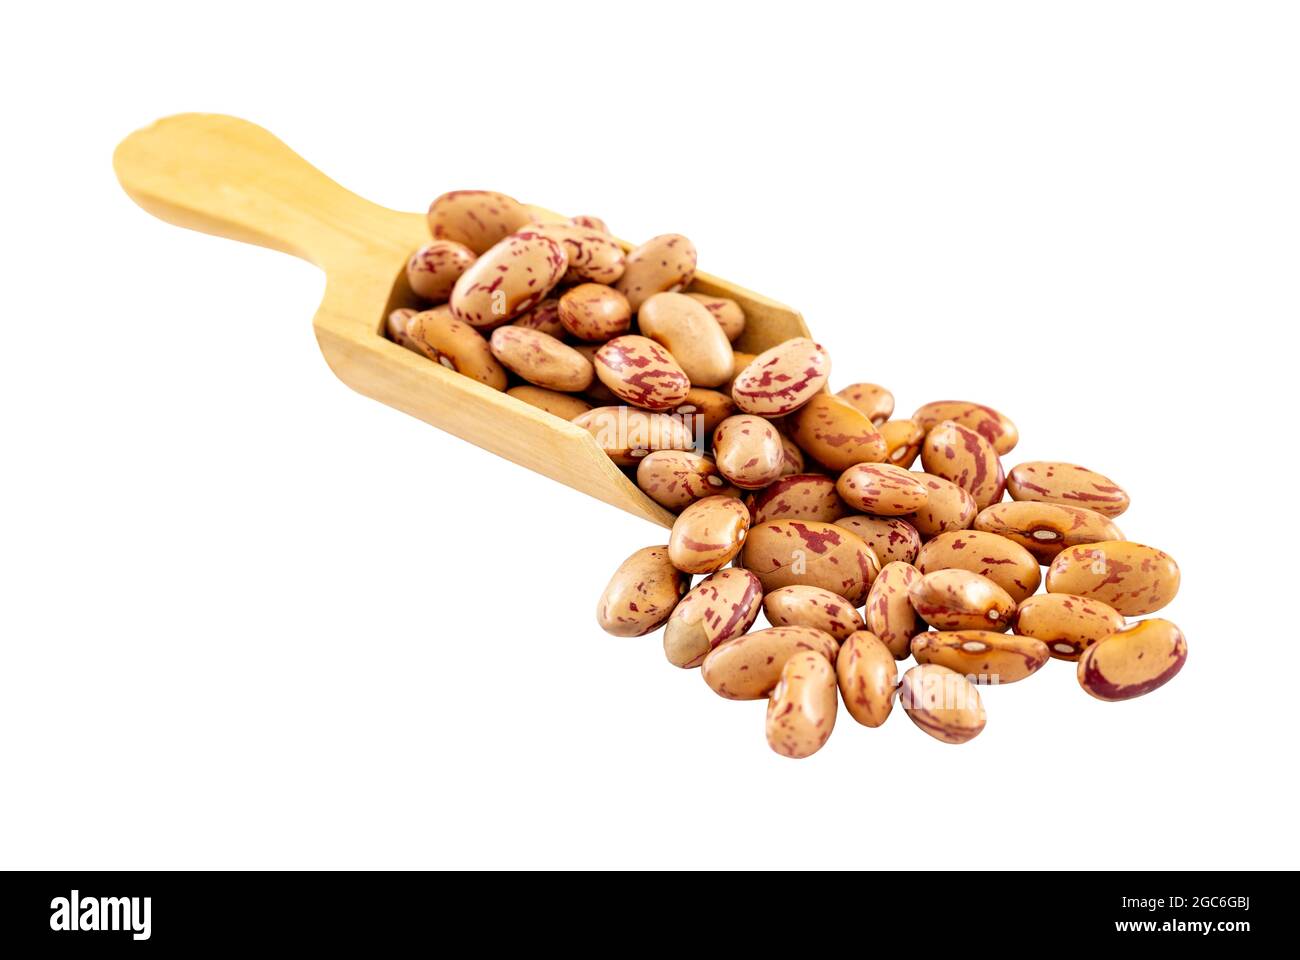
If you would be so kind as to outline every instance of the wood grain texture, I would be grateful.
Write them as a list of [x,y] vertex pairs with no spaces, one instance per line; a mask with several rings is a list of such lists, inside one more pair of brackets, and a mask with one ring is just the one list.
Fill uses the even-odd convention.
[[[425,214],[388,210],[351,193],[314,168],[266,130],[239,118],[209,114],[182,114],[165,118],[128,136],[114,152],[114,168],[122,187],[137,204],[157,217],[180,226],[281,250],[314,263],[327,274],[326,293],[313,321],[317,342],[332,371],[351,388],[543,475],[667,528],[674,516],[646,497],[605,455],[587,431],[432,362],[387,340],[382,333],[385,316],[394,307],[419,305],[406,283],[405,264],[409,254],[429,239]],[[737,348],[754,354],[790,337],[810,335],[798,312],[724,280],[700,273],[691,289],[738,300],[748,320]],[[559,216],[535,206],[532,210],[550,220]]]

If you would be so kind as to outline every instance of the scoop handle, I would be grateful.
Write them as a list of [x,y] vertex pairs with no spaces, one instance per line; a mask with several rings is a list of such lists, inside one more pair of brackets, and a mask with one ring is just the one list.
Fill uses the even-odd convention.
[[190,113],[166,117],[129,135],[116,148],[113,160],[117,178],[128,195],[147,212],[176,225],[288,252],[328,270],[347,263],[359,252],[375,250],[376,241],[393,234],[407,216],[369,202],[331,180],[266,130],[248,121],[226,115]]

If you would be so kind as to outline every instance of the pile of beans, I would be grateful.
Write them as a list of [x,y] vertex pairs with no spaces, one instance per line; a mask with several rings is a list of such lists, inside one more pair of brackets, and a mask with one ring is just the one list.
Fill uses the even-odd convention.
[[[656,237],[626,255],[597,218],[537,224],[519,203],[501,194],[463,190],[437,198],[429,212],[433,242],[415,253],[407,269],[411,287],[432,309],[396,311],[388,320],[391,338],[431,359],[585,428],[651,499],[678,515],[667,543],[637,550],[617,569],[597,604],[598,623],[616,637],[642,636],[662,628],[666,659],[682,669],[698,668],[709,689],[729,700],[767,699],[766,739],[778,754],[805,758],[821,748],[833,729],[840,699],[854,721],[873,728],[885,723],[897,701],[919,729],[946,743],[964,743],[983,731],[986,716],[977,686],[1024,681],[1053,659],[1073,661],[1081,689],[1101,701],[1125,700],[1154,691],[1178,673],[1186,659],[1186,639],[1168,619],[1142,618],[1166,606],[1179,590],[1180,570],[1168,553],[1126,539],[1114,521],[1129,508],[1129,496],[1105,475],[1071,463],[1029,460],[1005,472],[1001,458],[1018,446],[1018,430],[1008,417],[980,403],[936,400],[897,420],[890,390],[861,382],[830,393],[831,358],[823,347],[806,338],[789,339],[754,357],[732,349],[746,322],[739,303],[690,291],[697,255],[688,238],[674,234]],[[771,628],[751,631],[761,609]],[[917,661],[899,677],[898,661]]]

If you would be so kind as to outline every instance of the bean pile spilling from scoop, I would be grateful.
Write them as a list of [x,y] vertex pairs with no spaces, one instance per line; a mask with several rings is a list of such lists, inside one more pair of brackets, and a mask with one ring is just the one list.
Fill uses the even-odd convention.
[[[396,310],[388,319],[389,338],[451,369],[585,428],[648,497],[677,515],[667,543],[641,548],[615,571],[597,605],[597,621],[609,634],[631,638],[662,629],[664,655],[676,667],[699,670],[707,686],[724,699],[767,700],[766,739],[778,754],[799,758],[816,753],[833,732],[839,701],[856,723],[878,728],[898,703],[918,728],[942,742],[965,743],[984,730],[986,715],[977,687],[1024,681],[1053,659],[1075,662],[1078,686],[1100,701],[1128,700],[1160,688],[1183,668],[1187,647],[1180,629],[1167,619],[1143,618],[1165,607],[1179,590],[1180,568],[1166,552],[1126,539],[1114,521],[1130,506],[1126,491],[1102,473],[1064,461],[1027,461],[1005,472],[1002,460],[1020,441],[1015,423],[989,406],[963,401],[933,401],[896,420],[894,395],[883,386],[859,382],[830,393],[831,357],[807,337],[787,340],[754,357],[732,349],[745,327],[744,309],[733,300],[690,289],[695,274],[696,248],[681,234],[661,235],[626,254],[596,217],[538,223],[523,205],[499,193],[460,191],[439,196],[428,212],[433,241],[414,253],[407,267],[410,290],[430,308]],[[752,630],[761,610],[771,628]]]

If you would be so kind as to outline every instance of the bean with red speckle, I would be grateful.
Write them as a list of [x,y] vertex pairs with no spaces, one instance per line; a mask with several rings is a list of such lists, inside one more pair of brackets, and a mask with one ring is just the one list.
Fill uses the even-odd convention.
[[584,283],[569,289],[558,299],[557,318],[564,329],[579,339],[586,341],[603,342],[627,333],[631,327],[631,309],[623,295],[609,286],[596,283]]
[[867,631],[859,631],[849,636],[843,643],[836,661],[838,684],[846,709],[858,723],[871,727],[877,727],[884,723],[892,710],[897,683],[897,670],[894,656],[879,638]]
[[739,563],[757,575],[767,591],[794,584],[817,586],[844,597],[854,606],[861,606],[880,570],[879,560],[869,546],[849,530],[831,523],[815,521],[775,520],[751,526]]
[[752,700],[766,698],[779,681],[781,672],[788,660],[798,653],[809,651],[818,653],[831,663],[835,662],[839,647],[837,641],[824,631],[805,627],[778,627],[747,633],[719,644],[708,653],[703,661],[701,674],[706,684],[720,696],[734,700]]
[[835,483],[830,477],[820,474],[798,474],[783,477],[748,499],[755,524],[780,519],[795,519],[831,522],[844,515],[848,510],[837,493]]
[[695,438],[690,429],[677,418],[626,406],[605,406],[593,409],[574,418],[574,425],[590,432],[597,444],[614,463],[621,466],[635,466],[653,450],[691,450],[695,444]]
[[922,576],[916,568],[906,562],[896,561],[885,565],[873,582],[865,602],[865,620],[867,628],[882,641],[896,659],[904,659],[909,655],[913,637],[928,630],[927,625],[918,615],[910,600],[910,589]]
[[690,577],[674,567],[670,560],[667,545],[642,548],[626,559],[614,573],[598,602],[597,619],[602,629],[613,635],[627,637],[641,636],[656,629],[666,621],[689,587]]
[[490,341],[491,353],[500,363],[534,385],[562,392],[582,391],[589,386],[593,378],[593,366],[577,351],[553,337],[527,327],[505,326],[493,331]]
[[715,429],[712,440],[715,462],[722,473],[732,484],[743,489],[761,489],[776,481],[781,475],[785,460],[784,451],[777,431],[767,420],[756,416],[741,414],[727,418]]
[[820,463],[835,471],[846,471],[857,464],[878,462],[884,459],[886,452],[885,440],[866,416],[846,401],[831,394],[819,393],[811,398],[789,417],[791,436],[803,450]]
[[736,375],[732,382],[731,393],[739,409],[747,413],[778,417],[796,410],[822,391],[830,372],[830,357],[824,348],[807,338],[795,338],[783,342],[758,355]]
[[988,578],[1001,587],[1018,603],[1034,594],[1041,582],[1040,567],[1035,557],[1015,541],[990,533],[966,530],[943,533],[929,540],[919,551],[916,564],[923,574],[943,569],[963,569]]
[[856,609],[844,598],[825,589],[804,585],[790,585],[767,593],[763,599],[763,608],[768,621],[774,626],[805,626],[823,630],[842,642],[851,634],[864,628],[864,624]]
[[835,668],[828,659],[815,652],[804,652],[791,657],[783,668],[777,685],[770,696],[766,718],[766,734],[769,745],[778,754],[796,759],[811,756],[825,744],[833,729],[837,708],[837,688]]
[[938,401],[923,405],[911,417],[927,432],[943,421],[950,420],[977,432],[992,445],[999,456],[1008,453],[1017,445],[1019,437],[1015,424],[1007,417],[990,407],[963,401]]
[[477,255],[465,245],[451,240],[435,240],[417,250],[407,262],[407,279],[412,290],[419,298],[436,303],[444,302],[448,299],[457,280],[475,261]]
[[921,459],[926,473],[945,478],[970,492],[977,505],[981,509],[1002,500],[1005,489],[1005,478],[1002,465],[992,444],[977,432],[952,421],[942,421],[928,432],[921,448]]
[[1126,511],[1130,502],[1127,493],[1107,477],[1079,465],[1060,462],[1033,461],[1020,464],[1011,470],[1007,478],[1007,489],[1014,500],[1058,503],[1088,508],[1109,517],[1117,517]]
[[413,315],[406,323],[405,335],[412,348],[435,362],[497,390],[505,390],[508,381],[505,368],[494,356],[489,344],[479,332],[468,325],[455,320],[445,305]]
[[645,493],[662,506],[675,512],[680,511],[695,502],[709,496],[738,494],[721,475],[711,459],[694,451],[661,450],[650,453],[641,460],[637,468],[636,477],[637,484]]
[[1085,508],[1028,501],[1015,501],[995,504],[980,511],[974,519],[973,528],[1008,538],[1023,546],[1043,564],[1049,564],[1062,550],[1079,545],[1103,541],[1122,540],[1123,535],[1110,518]]
[[1142,621],[1102,639],[1084,651],[1078,662],[1077,677],[1082,688],[1093,697],[1107,701],[1125,700],[1146,694],[1164,685],[1182,669],[1187,657],[1187,644],[1181,630],[1169,620],[1154,618]]
[[964,675],[973,682],[983,684],[1006,684],[1026,678],[1041,668],[1051,658],[1045,643],[1033,638],[984,630],[963,630],[948,632],[928,632],[914,637],[911,650],[918,663],[937,663]]
[[1149,546],[1122,540],[1105,540],[1062,550],[1053,560],[1047,574],[1046,585],[1049,593],[1067,593],[1101,600],[1126,617],[1147,615],[1165,607],[1178,592],[1181,576],[1177,563],[1165,552]]
[[1065,593],[1050,593],[1031,597],[1019,605],[1013,629],[1019,634],[1036,638],[1045,643],[1054,658],[1075,662],[1088,647],[1125,627],[1125,618],[1111,607],[1100,601]]
[[506,238],[482,254],[456,281],[450,297],[451,310],[455,318],[477,328],[490,329],[506,323],[540,303],[563,276],[567,267],[567,260],[561,247],[549,238],[531,233],[520,233]]
[[428,221],[432,238],[450,240],[464,245],[477,255],[481,255],[518,229],[530,223],[532,218],[525,207],[513,198],[496,192],[475,190],[460,190],[443,194],[433,201],[428,212]]
[[912,525],[923,537],[932,537],[945,532],[970,528],[979,511],[973,496],[967,491],[946,479],[924,473],[917,473],[918,478],[927,488],[927,504],[917,511],[902,518]]
[[707,577],[686,595],[674,610],[665,627],[664,648],[667,659],[676,666],[687,668],[699,666],[712,649],[727,641],[745,634],[756,620],[763,596],[760,582],[750,571],[734,567],[720,570]]
[[697,261],[697,252],[690,240],[678,234],[666,234],[655,237],[633,250],[626,258],[624,271],[616,284],[617,289],[626,296],[633,310],[637,311],[647,299],[657,293],[679,291],[690,285],[694,277]]
[[986,714],[977,690],[964,676],[938,664],[922,664],[907,670],[899,685],[899,702],[917,727],[932,737],[947,743],[964,743],[978,735],[986,725]]
[[845,469],[836,483],[836,489],[842,499],[850,506],[865,513],[877,516],[903,516],[921,509],[928,503],[928,489],[916,474],[896,466],[880,463],[860,463]]
[[918,616],[940,631],[979,630],[1006,631],[1016,608],[1015,601],[997,584],[985,577],[960,569],[945,569],[926,574],[910,585],[909,596]]
[[604,285],[615,283],[624,273],[626,257],[623,250],[607,233],[570,223],[529,224],[517,233],[531,233],[550,238],[562,247],[567,259],[568,269],[562,281],[572,284],[591,282]]
[[655,341],[639,335],[623,335],[608,341],[595,354],[595,373],[608,389],[625,402],[654,411],[662,411],[674,408],[686,398],[690,388],[689,379],[672,355]]
[[730,562],[743,547],[750,524],[750,515],[744,504],[734,497],[712,496],[697,501],[686,507],[674,522],[669,541],[669,554],[675,566],[684,572],[697,574],[714,572]]

